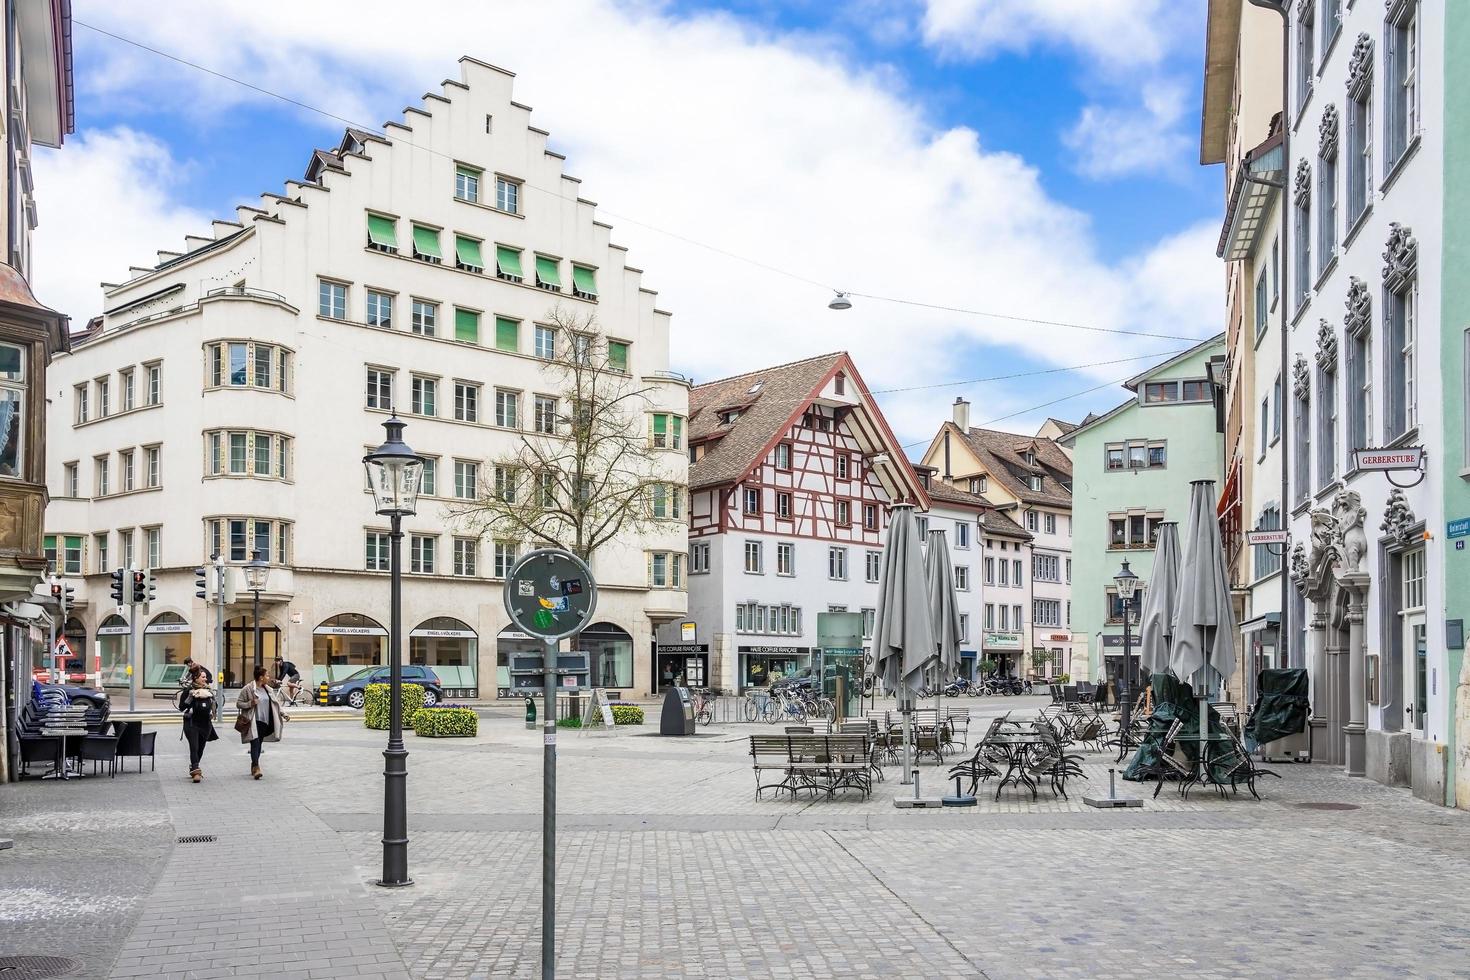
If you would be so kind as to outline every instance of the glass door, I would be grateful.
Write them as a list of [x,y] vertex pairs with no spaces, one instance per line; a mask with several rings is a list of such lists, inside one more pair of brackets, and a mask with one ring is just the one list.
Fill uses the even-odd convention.
[[1427,632],[1424,614],[1418,613],[1405,617],[1405,647],[1408,654],[1408,661],[1404,679],[1405,685],[1406,722],[1409,728],[1420,736],[1424,735],[1428,693]]

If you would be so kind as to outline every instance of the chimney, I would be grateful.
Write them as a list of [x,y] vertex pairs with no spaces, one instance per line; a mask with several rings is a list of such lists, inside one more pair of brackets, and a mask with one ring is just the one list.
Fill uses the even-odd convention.
[[970,403],[961,397],[956,397],[953,407],[953,422],[963,432],[968,433],[970,426],[970,419],[969,415]]

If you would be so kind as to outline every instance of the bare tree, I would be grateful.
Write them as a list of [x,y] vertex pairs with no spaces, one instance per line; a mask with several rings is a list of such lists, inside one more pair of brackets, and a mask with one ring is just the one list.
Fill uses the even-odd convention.
[[517,448],[488,461],[474,500],[449,505],[452,517],[483,535],[568,550],[589,562],[600,548],[619,536],[683,523],[684,488],[659,472],[660,447],[648,415],[651,388],[638,386],[623,364],[613,362],[607,340],[599,333],[595,316],[580,317],[557,306],[547,319],[555,329],[555,353],[544,366],[556,396],[536,396]]

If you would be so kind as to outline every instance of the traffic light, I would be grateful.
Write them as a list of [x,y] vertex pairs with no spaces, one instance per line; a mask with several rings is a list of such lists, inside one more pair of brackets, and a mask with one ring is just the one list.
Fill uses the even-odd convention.
[[135,604],[143,604],[147,602],[147,590],[148,572],[134,569],[131,573],[131,602]]
[[157,582],[153,570],[144,571],[144,603],[151,603],[157,600]]
[[71,609],[75,603],[75,587],[69,584],[63,584],[62,609]]
[[122,606],[128,603],[125,591],[125,577],[127,573],[124,569],[117,569],[111,572],[111,596],[117,606]]
[[204,599],[208,599],[208,578],[207,573],[208,569],[204,566],[199,566],[194,569],[196,576],[196,597]]
[[50,584],[50,592],[53,600],[60,603],[63,593],[61,581],[53,577]]

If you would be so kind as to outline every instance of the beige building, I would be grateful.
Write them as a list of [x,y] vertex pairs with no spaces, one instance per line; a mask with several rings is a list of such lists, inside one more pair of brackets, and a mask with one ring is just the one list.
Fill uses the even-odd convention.
[[[144,698],[171,688],[186,654],[220,667],[227,684],[239,684],[253,663],[250,595],[242,590],[225,614],[224,650],[214,648],[215,608],[196,596],[194,569],[215,554],[237,567],[258,551],[271,567],[261,600],[267,664],[279,652],[316,684],[386,660],[388,521],[375,515],[360,457],[383,440],[382,422],[395,412],[407,422],[406,441],[430,461],[417,516],[405,519],[403,614],[408,663],[432,667],[454,697],[492,697],[510,687],[507,657],[534,644],[508,627],[500,581],[528,542],[481,535],[451,518],[455,502],[490,492],[538,493],[526,473],[494,472],[529,433],[559,435],[556,406],[568,404],[548,366],[557,352],[594,342],[623,383],[642,392],[626,423],[648,442],[679,517],[688,463],[677,435],[687,414],[688,384],[668,369],[669,318],[581,189],[513,93],[511,73],[465,58],[459,75],[377,134],[348,129],[337,147],[312,153],[304,177],[163,251],[123,283],[103,285],[104,313],[56,364],[48,388],[51,424],[61,436],[46,470],[54,501],[47,517],[47,544],[83,602],[68,630],[73,645],[99,650],[108,686],[126,686],[128,622],[109,600],[110,569],[154,568],[161,584],[146,618],[134,680]],[[583,635],[596,683],[634,696],[650,688],[653,629],[685,614],[685,527],[681,521],[617,538],[592,557],[601,592],[594,625]]]

